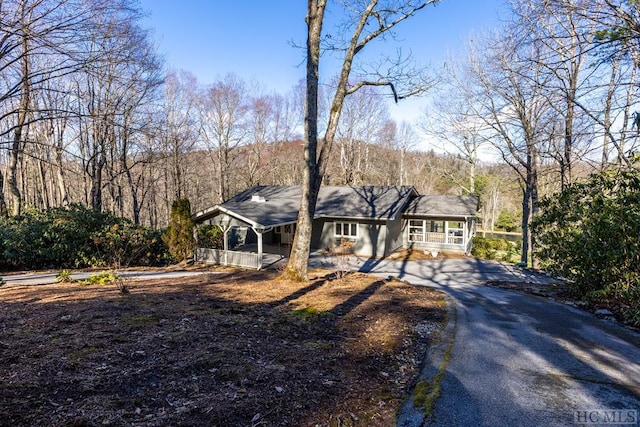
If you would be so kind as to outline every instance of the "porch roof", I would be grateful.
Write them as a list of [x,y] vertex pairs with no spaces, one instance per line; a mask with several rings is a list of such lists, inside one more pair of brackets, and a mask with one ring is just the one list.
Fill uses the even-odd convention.
[[449,195],[421,195],[413,200],[409,205],[405,211],[405,215],[410,216],[448,217],[475,217],[477,213],[479,204],[479,198],[474,195],[461,196]]

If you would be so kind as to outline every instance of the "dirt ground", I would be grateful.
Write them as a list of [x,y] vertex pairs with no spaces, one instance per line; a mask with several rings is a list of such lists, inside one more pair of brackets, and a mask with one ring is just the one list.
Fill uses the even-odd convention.
[[315,279],[302,284],[277,280],[273,272],[212,272],[199,277],[168,281],[140,281],[128,283],[130,294],[121,294],[114,285],[82,285],[75,283],[35,286],[0,286],[0,426],[393,426],[397,410],[412,388],[428,346],[435,340],[447,314],[442,294],[430,289],[353,273],[339,279],[326,272],[317,272]]

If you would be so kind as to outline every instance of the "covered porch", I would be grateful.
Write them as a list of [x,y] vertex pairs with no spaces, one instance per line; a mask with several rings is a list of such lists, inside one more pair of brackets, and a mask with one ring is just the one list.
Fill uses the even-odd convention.
[[194,233],[196,237],[195,261],[228,266],[233,266],[258,270],[274,266],[289,256],[295,230],[295,223],[289,222],[264,225],[218,206],[214,210],[204,211],[195,215],[196,228],[205,225],[217,227],[222,233],[222,247],[211,248],[200,245],[197,238],[198,232]]
[[219,265],[232,266],[259,270],[268,268],[275,267],[286,260],[290,253],[290,247],[284,247],[280,245],[263,245],[262,252],[256,243],[239,246],[231,250],[217,249],[197,247],[195,257],[195,261]]
[[406,239],[405,247],[437,251],[446,251],[470,253],[472,240],[474,232],[474,217],[460,218],[414,218],[407,219],[405,226],[406,228]]

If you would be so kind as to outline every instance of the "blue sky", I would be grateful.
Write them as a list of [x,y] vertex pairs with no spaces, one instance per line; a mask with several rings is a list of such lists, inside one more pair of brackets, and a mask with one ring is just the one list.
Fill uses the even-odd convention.
[[[231,71],[247,81],[256,80],[268,90],[286,93],[304,76],[304,52],[291,44],[305,45],[305,19],[307,1],[301,0],[244,0],[240,1],[216,0],[140,0],[141,7],[150,14],[143,24],[153,30],[160,52],[165,56],[168,67],[190,71],[203,83],[209,83]],[[411,50],[416,61],[436,68],[442,65],[448,55],[460,50],[472,33],[499,25],[499,17],[505,14],[502,0],[444,0],[436,6],[429,7],[397,27],[398,41],[404,51]],[[419,107],[418,101],[406,103],[391,111],[395,119],[413,119]],[[326,79],[335,74],[334,70],[324,68]],[[380,48],[389,47],[395,53],[395,47],[381,44]]]

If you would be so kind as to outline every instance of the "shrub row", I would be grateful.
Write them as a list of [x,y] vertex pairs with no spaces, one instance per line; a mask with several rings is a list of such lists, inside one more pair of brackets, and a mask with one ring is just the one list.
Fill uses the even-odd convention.
[[45,211],[29,211],[18,217],[4,218],[0,219],[0,267],[4,270],[27,269],[100,267],[104,266],[153,265],[164,263],[168,261],[167,249],[159,232],[136,225],[128,219],[117,217],[109,213],[96,212],[79,205],[74,205],[64,208],[55,208]]
[[541,203],[541,213],[533,223],[539,250],[538,255],[545,269],[571,280],[573,291],[579,296],[589,299],[612,298],[629,305],[628,315],[632,324],[640,325],[640,163],[636,160],[635,164],[626,169],[606,171],[592,176],[585,182],[571,185],[556,196],[544,199]]
[[476,236],[473,238],[471,254],[476,257],[490,260],[494,260],[498,259],[506,261],[510,261],[511,257],[518,251],[518,246],[516,243],[510,242],[504,239],[498,239]]

